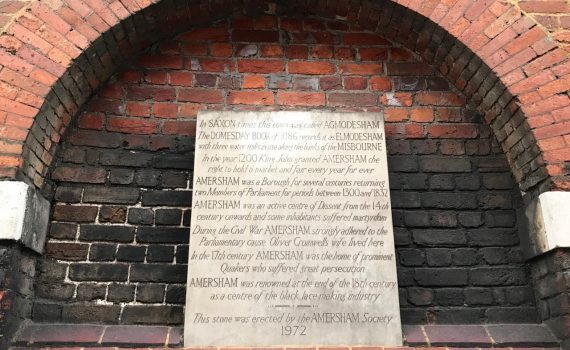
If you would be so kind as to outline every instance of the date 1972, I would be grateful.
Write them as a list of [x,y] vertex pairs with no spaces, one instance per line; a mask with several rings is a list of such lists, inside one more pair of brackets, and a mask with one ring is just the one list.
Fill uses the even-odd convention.
[[294,336],[298,335],[301,336],[305,336],[306,334],[306,328],[305,326],[293,325],[289,325],[285,326],[281,326],[281,335],[284,336]]

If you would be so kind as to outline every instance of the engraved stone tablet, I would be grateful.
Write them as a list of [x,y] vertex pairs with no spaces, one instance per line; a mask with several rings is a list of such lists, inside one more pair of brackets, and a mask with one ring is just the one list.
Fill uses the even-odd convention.
[[401,329],[383,121],[380,114],[313,112],[205,112],[198,117],[190,246],[189,252],[185,330],[185,346],[371,345],[401,345]]

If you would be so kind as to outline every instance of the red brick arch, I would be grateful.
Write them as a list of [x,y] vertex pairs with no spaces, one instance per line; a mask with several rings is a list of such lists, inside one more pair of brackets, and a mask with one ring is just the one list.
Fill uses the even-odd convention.
[[292,11],[346,19],[356,27],[379,32],[421,55],[425,61],[435,66],[468,97],[468,102],[483,113],[503,148],[522,191],[555,189],[566,190],[570,188],[566,162],[570,161],[570,116],[570,62],[567,52],[556,44],[544,29],[514,5],[494,0],[411,1],[323,0],[266,1],[260,0],[163,0],[155,2],[147,0],[50,0],[25,3],[11,2],[1,10],[9,15],[0,16],[0,24],[5,23],[0,39],[0,177],[25,179],[49,191],[45,178],[62,134],[72,119],[93,94],[116,70],[122,63],[154,42],[195,25],[213,21],[238,11],[253,16],[264,11]]

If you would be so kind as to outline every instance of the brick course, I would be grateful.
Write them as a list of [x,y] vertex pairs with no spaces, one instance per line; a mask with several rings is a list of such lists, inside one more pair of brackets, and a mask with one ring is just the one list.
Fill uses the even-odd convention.
[[557,337],[562,340],[562,348],[570,347],[570,251],[563,249],[557,249],[537,258],[532,268],[532,273],[533,277],[536,281],[534,285],[536,298],[542,321],[549,325]]

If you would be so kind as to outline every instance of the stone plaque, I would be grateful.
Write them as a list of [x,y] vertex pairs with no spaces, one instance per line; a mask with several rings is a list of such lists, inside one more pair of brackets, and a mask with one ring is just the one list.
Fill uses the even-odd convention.
[[185,346],[372,345],[401,345],[401,328],[383,120],[380,114],[313,112],[216,112],[200,113],[197,128],[185,324]]

